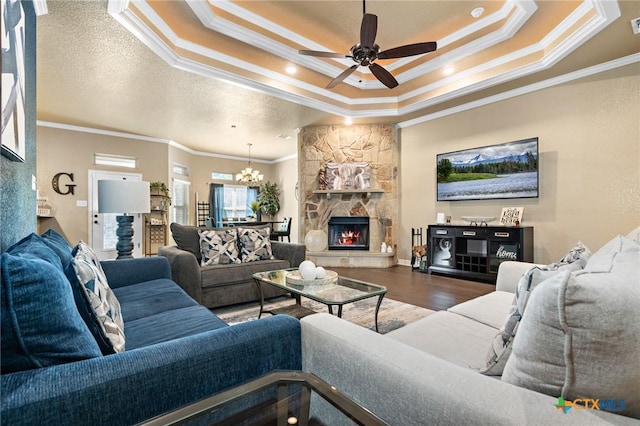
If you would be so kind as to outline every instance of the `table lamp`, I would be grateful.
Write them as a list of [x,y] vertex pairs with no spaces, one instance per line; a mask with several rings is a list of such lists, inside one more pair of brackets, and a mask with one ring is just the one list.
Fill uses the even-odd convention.
[[132,253],[134,246],[132,239],[134,232],[132,225],[134,218],[131,214],[144,213],[150,213],[150,187],[149,182],[143,181],[117,180],[98,180],[98,213],[115,213],[118,226],[116,233],[118,240],[116,247],[118,255],[116,259],[120,259],[133,258]]

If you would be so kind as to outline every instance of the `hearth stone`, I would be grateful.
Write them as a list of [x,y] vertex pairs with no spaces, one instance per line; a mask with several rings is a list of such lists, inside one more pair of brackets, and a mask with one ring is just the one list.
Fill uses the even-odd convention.
[[327,268],[335,267],[370,268],[386,268],[394,266],[397,262],[396,250],[392,253],[384,253],[368,251],[336,250],[331,251],[317,252],[311,252],[307,251],[306,259],[314,262],[317,266],[321,266]]

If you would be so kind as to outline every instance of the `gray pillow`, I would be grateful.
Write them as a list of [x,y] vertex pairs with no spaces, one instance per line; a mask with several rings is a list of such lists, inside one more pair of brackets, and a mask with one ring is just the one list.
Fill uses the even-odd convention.
[[201,260],[200,239],[198,233],[198,229],[204,229],[193,226],[185,226],[174,222],[170,226],[173,238],[176,243],[176,245],[179,249],[187,251],[193,254],[198,260],[199,264]]
[[512,353],[505,366],[502,381],[567,400],[587,398],[624,401],[620,414],[640,418],[640,369],[637,364],[640,351],[640,282],[640,244],[626,237],[618,236],[593,255],[583,270],[571,273],[564,271],[538,285],[531,297],[513,342]]
[[530,296],[533,291],[538,284],[562,272],[571,272],[583,269],[591,255],[590,251],[582,242],[578,242],[559,262],[541,267],[533,267],[521,277],[515,292],[514,301],[505,323],[497,333],[493,340],[487,356],[485,368],[481,370],[482,374],[497,376],[502,375],[504,367],[511,353],[511,346]]

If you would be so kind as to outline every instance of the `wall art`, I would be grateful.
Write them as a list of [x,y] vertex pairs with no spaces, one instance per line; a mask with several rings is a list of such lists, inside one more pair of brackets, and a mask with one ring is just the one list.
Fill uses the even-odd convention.
[[2,141],[1,150],[3,155],[11,160],[24,162],[25,158],[26,128],[25,117],[25,15],[20,0],[2,0],[2,24],[3,30],[1,35],[2,55],[2,116],[1,137]]

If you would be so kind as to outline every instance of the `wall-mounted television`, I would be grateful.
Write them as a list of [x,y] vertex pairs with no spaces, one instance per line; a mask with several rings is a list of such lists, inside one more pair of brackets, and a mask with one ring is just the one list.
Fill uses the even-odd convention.
[[538,151],[538,137],[511,142],[440,154],[437,155],[437,201],[448,201],[515,198],[535,198],[539,196]]

